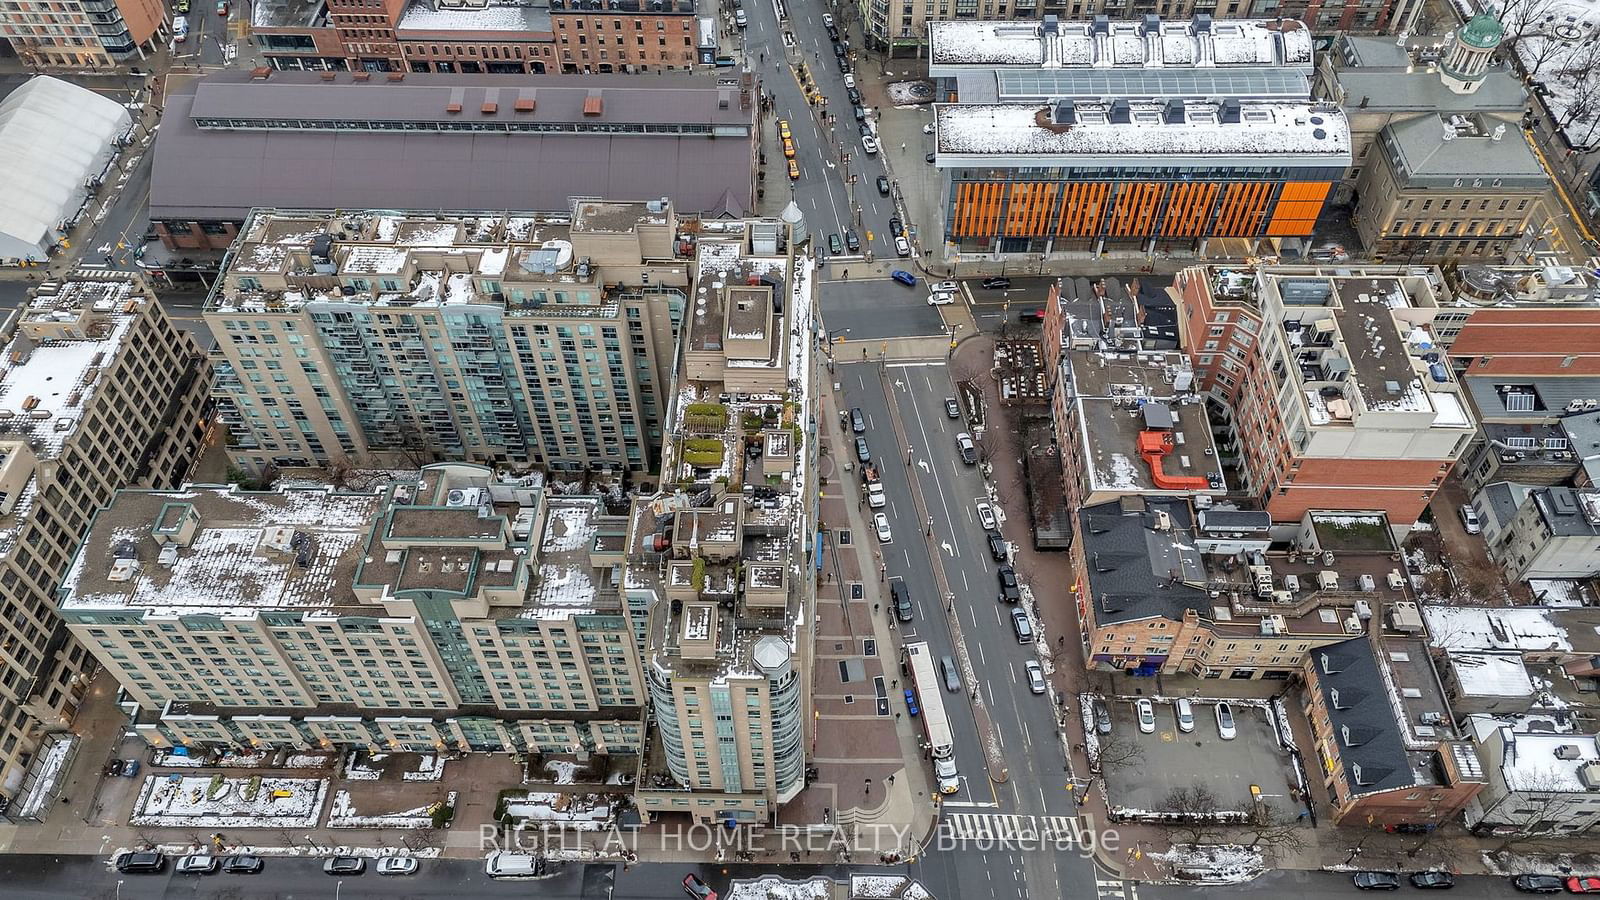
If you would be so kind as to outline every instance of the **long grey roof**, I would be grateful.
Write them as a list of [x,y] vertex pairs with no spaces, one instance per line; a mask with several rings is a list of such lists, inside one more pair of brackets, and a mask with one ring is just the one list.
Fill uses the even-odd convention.
[[1369,639],[1360,637],[1312,651],[1318,685],[1335,739],[1338,743],[1340,759],[1352,794],[1363,795],[1413,785],[1417,783],[1384,678],[1380,672]]
[[1332,51],[1341,62],[1336,71],[1336,81],[1352,114],[1362,111],[1387,112],[1497,112],[1520,115],[1526,100],[1526,92],[1520,79],[1503,66],[1490,66],[1474,92],[1463,94],[1450,90],[1433,67],[1413,65],[1408,50],[1395,44],[1394,39],[1344,35],[1338,39]]
[[[1081,509],[1084,550],[1089,563],[1088,585],[1095,605],[1095,622],[1100,625],[1158,617],[1181,621],[1186,610],[1208,613],[1208,593],[1190,585],[1205,582],[1205,573],[1194,543],[1187,502],[1145,497],[1146,510],[1137,512],[1125,510],[1119,499]],[[1168,512],[1172,527],[1165,531],[1152,530],[1157,510]]]
[[[193,119],[196,108],[240,117],[336,116],[341,109],[371,121],[376,115],[479,116],[486,90],[496,77],[441,76],[466,79],[451,88],[463,90],[462,114],[446,113],[438,91],[393,90],[388,82],[347,86],[358,93],[316,92],[338,86],[319,83],[314,73],[276,73],[266,82],[214,77],[199,84],[223,88],[219,94],[181,90],[169,96],[155,151],[150,192],[151,218],[241,220],[252,207],[567,210],[575,196],[633,200],[668,197],[680,212],[740,215],[754,207],[752,115],[734,97],[728,110],[719,110],[714,77],[631,77],[629,86],[602,77],[602,122],[722,124],[741,133],[724,136],[661,134],[555,134],[454,131],[450,132],[198,128]],[[518,90],[536,87],[536,111],[520,114],[536,121],[582,121],[583,89],[549,89],[533,77],[504,76],[498,108],[511,110]]]
[[1457,178],[1469,183],[1478,178],[1488,187],[1497,178],[1502,184],[1536,187],[1547,182],[1547,176],[1528,146],[1521,130],[1509,124],[1501,139],[1495,140],[1487,136],[1445,138],[1445,126],[1439,116],[1429,114],[1387,126],[1384,131],[1399,154],[1404,170],[1396,173],[1402,187],[1431,185],[1438,186],[1454,186]]

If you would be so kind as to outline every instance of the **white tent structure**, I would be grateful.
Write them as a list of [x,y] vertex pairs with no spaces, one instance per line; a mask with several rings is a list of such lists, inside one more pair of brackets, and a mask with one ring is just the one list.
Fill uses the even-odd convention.
[[131,129],[131,113],[121,104],[83,87],[49,76],[35,76],[0,102],[0,171],[6,174],[0,182],[0,260],[11,262],[26,259],[41,261],[57,238],[57,225],[77,212],[87,192],[86,181],[100,174],[115,152],[114,139]]

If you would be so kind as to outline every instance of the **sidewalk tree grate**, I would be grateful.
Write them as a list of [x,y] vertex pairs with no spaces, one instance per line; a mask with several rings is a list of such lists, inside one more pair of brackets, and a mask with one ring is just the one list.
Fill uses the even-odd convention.
[[836,533],[836,540],[838,544],[842,546],[851,544],[851,532],[847,529],[839,529]]
[[851,582],[849,586],[850,588],[850,598],[853,600],[859,600],[864,598],[864,585],[860,582]]
[[863,656],[873,657],[877,656],[877,642],[873,639],[864,639],[863,644]]

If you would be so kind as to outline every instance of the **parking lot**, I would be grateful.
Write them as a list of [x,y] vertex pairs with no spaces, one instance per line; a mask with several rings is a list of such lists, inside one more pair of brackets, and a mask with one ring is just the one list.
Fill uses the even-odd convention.
[[1214,702],[1193,701],[1194,731],[1180,732],[1171,701],[1153,701],[1156,722],[1153,734],[1139,731],[1133,698],[1118,698],[1109,702],[1113,725],[1112,735],[1100,737],[1108,760],[1129,756],[1129,743],[1139,748],[1126,763],[1107,765],[1104,774],[1112,808],[1134,814],[1138,811],[1162,811],[1170,791],[1205,784],[1217,801],[1219,810],[1247,811],[1251,804],[1251,785],[1259,786],[1264,801],[1293,816],[1297,805],[1288,795],[1294,780],[1289,755],[1279,745],[1266,708],[1231,702],[1238,736],[1228,741],[1219,737]]

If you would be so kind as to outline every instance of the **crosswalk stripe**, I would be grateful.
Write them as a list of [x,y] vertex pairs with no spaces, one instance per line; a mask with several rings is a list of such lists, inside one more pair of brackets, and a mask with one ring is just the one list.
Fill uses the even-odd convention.
[[1013,840],[1029,841],[1066,839],[1077,843],[1081,827],[1074,816],[1038,816],[1009,814],[945,813],[944,826],[951,837],[958,840],[990,841]]
[[1136,886],[1120,880],[1097,879],[1096,883],[1098,896],[1107,900],[1137,900],[1137,890]]

